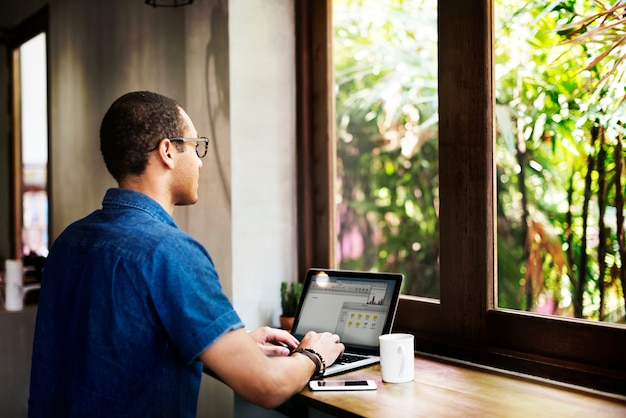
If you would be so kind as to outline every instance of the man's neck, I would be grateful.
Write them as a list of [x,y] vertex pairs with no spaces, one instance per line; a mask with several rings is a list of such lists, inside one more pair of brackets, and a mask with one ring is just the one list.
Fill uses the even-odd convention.
[[119,183],[119,187],[122,188],[132,190],[146,195],[154,200],[158,203],[173,217],[175,206],[172,201],[171,197],[162,183],[151,181],[143,177],[132,177],[123,180]]

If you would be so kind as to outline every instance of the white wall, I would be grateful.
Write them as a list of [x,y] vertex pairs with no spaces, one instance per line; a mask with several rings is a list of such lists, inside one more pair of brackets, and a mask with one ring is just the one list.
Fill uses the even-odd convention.
[[296,272],[295,135],[295,51],[294,6],[292,0],[230,0],[230,38],[232,176],[233,302],[249,328],[278,323],[279,309],[279,288],[281,280],[294,280]]

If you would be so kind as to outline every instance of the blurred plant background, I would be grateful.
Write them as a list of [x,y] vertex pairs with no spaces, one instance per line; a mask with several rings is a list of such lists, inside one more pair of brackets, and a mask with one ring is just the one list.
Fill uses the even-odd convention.
[[[626,87],[626,2],[603,0],[496,0],[495,57],[497,138],[496,143],[498,290],[498,307],[620,323],[624,323],[626,270],[621,264],[626,257],[624,226]],[[337,262],[341,268],[403,272],[406,276],[403,294],[439,298],[439,227],[437,75],[437,0],[333,0],[337,135]]]

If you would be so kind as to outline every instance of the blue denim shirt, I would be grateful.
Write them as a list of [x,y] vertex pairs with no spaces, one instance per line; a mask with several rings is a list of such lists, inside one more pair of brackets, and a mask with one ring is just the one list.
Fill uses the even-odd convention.
[[177,227],[171,216],[155,201],[143,194],[125,189],[109,189],[103,201],[103,208],[69,226],[56,240],[44,267],[33,349],[29,411],[31,417],[51,416],[58,417],[195,417],[202,367],[197,356],[227,331],[244,327],[222,289],[211,257],[202,245]]

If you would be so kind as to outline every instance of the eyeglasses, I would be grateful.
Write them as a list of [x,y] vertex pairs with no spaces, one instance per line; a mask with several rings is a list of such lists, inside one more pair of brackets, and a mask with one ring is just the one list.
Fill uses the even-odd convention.
[[208,137],[201,137],[197,138],[168,138],[172,142],[196,142],[196,148],[195,146],[196,153],[199,158],[203,158],[207,154],[209,141]]

